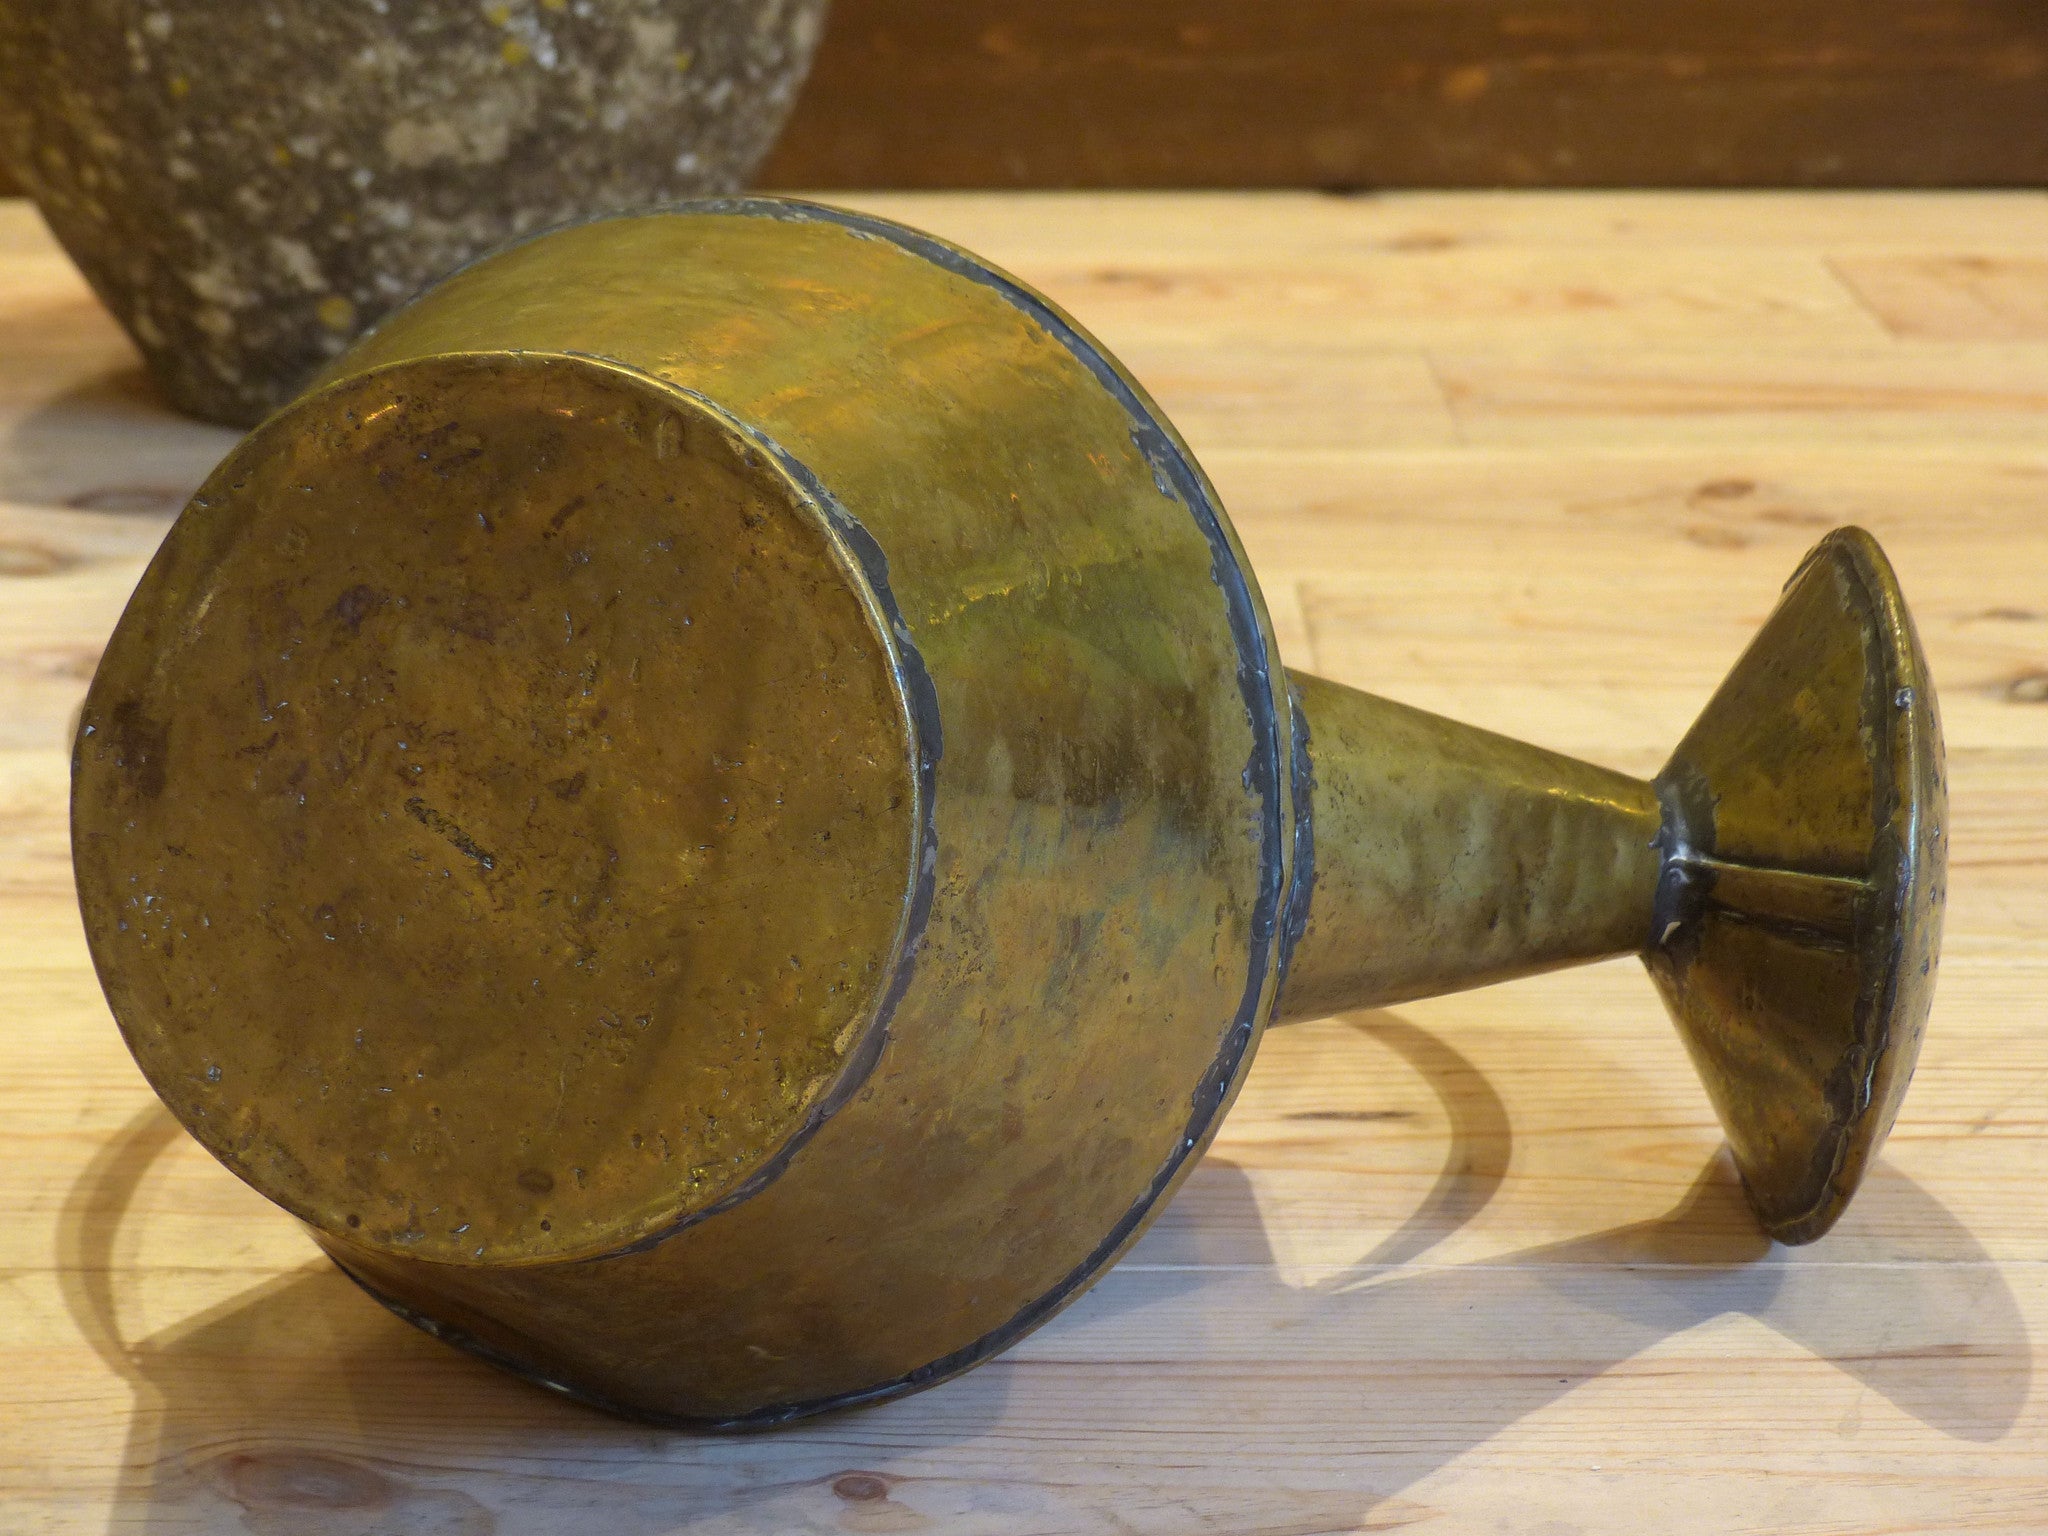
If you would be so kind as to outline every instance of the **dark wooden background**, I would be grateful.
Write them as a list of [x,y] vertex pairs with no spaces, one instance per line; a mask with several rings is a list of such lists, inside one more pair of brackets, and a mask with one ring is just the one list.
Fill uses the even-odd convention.
[[2048,183],[2048,0],[838,0],[810,86],[764,179],[774,187],[1125,186],[1909,186]]
[[1912,186],[2048,184],[2048,0],[837,0],[813,78],[762,181],[777,188],[890,187]]

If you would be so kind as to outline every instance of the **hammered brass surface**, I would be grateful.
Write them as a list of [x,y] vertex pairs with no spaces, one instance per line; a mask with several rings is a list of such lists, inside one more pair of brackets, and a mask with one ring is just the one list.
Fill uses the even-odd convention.
[[1778,608],[1653,785],[1297,673],[1293,675],[1313,771],[1314,891],[1275,1022],[1458,989],[1609,955],[1642,952],[1708,1088],[1758,1219],[1781,1242],[1813,1241],[1838,1218],[1893,1121],[1916,1061],[1931,997],[1945,883],[1945,794],[1939,724],[1924,659],[1889,564],[1870,536],[1852,528],[1828,537],[1794,575]]
[[1314,896],[1276,1010],[1276,1023],[1431,995],[1642,949],[1651,936],[1651,909],[1663,862],[1657,843],[1662,811],[1649,783],[1303,674],[1290,673],[1306,728],[1314,783]]
[[[863,566],[900,643],[931,800],[902,988],[876,1008],[877,1059],[768,1181],[655,1245],[577,1264],[430,1263],[326,1221],[318,1240],[390,1303],[582,1395],[668,1419],[758,1422],[939,1379],[1046,1318],[1131,1239],[1213,1130],[1271,998],[1292,820],[1280,747],[1288,731],[1265,624],[1199,475],[1139,395],[1055,314],[972,263],[888,229],[755,202],[582,226],[521,246],[462,273],[378,330],[338,371],[362,415],[407,376],[379,365],[471,353],[601,354],[675,401],[713,400],[870,551]],[[155,666],[143,600],[112,643],[117,667]],[[281,417],[251,438],[244,463],[295,455],[296,427]],[[456,481],[433,504],[457,523],[491,507]],[[89,924],[111,927],[113,904],[88,892]],[[793,626],[805,615],[787,601],[758,617]],[[181,525],[159,560],[172,563],[192,535]],[[739,968],[761,955],[751,945],[714,962]],[[180,695],[200,682],[172,667],[166,685]],[[781,961],[736,985],[789,975]],[[154,955],[124,960],[145,982]]]
[[610,368],[574,360],[462,357],[419,364],[309,400],[215,472],[144,583],[86,702],[78,763],[76,866],[87,909],[120,915],[93,928],[94,953],[136,1057],[163,1097],[236,1172],[316,1226],[419,1259],[512,1263],[610,1250],[709,1205],[771,1159],[844,1069],[892,967],[918,846],[908,728],[884,636],[822,519],[777,469],[703,409]]
[[[241,1176],[308,1218],[322,1247],[387,1306],[437,1335],[576,1397],[666,1423],[756,1426],[928,1386],[1004,1348],[1085,1288],[1139,1233],[1215,1132],[1268,1019],[1357,1007],[1629,951],[1646,952],[1705,1070],[1761,1214],[1786,1237],[1813,1236],[1786,1169],[1826,1165],[1837,1205],[1896,1107],[1929,982],[1939,890],[1938,735],[1909,625],[1868,538],[1833,537],[1665,775],[1652,785],[1283,670],[1243,556],[1206,480],[1139,388],[1058,310],[962,252],[883,221],[768,199],[702,204],[563,230],[489,257],[397,314],[239,450],[227,489],[250,535],[222,545],[215,506],[196,504],[170,536],[108,651],[76,770],[82,898],[110,996],[141,1057],[223,1065],[215,1100],[161,1070],[159,1090]],[[294,1077],[275,1070],[287,1038],[348,1042],[367,1005],[437,988],[386,928],[359,934],[330,966],[311,927],[261,966],[216,950],[247,1008],[170,1007],[171,952],[127,937],[130,892],[172,855],[165,822],[134,817],[147,782],[212,786],[180,848],[205,848],[243,932],[330,895],[359,853],[421,851],[450,871],[432,897],[434,932],[455,932],[485,853],[573,863],[576,823],[511,824],[560,775],[540,748],[573,670],[541,645],[554,581],[646,601],[672,579],[694,622],[666,640],[702,662],[658,744],[643,728],[581,792],[658,852],[701,839],[708,792],[641,799],[636,764],[772,762],[807,789],[806,816],[740,815],[745,864],[608,889],[628,934],[671,901],[697,901],[720,940],[645,952],[651,983],[704,1000],[695,1038],[731,1050],[751,1020],[764,1055],[724,1055],[717,1114],[688,1044],[629,1091],[637,1061],[503,1054],[495,987],[529,973],[545,928],[491,934],[511,949],[457,984],[475,1011],[392,1037],[430,1055],[446,1029],[476,1050],[479,1146],[407,1192],[477,1205],[492,1239],[480,1253],[346,1215],[390,1174],[297,1153],[339,1137],[371,1163],[420,1129],[412,1097],[351,1123],[315,1101],[369,1081],[320,1057]],[[462,792],[385,834],[388,796],[331,803],[288,863],[241,823],[271,812],[269,783],[242,764],[248,679],[298,632],[267,601],[302,581],[334,610],[361,560],[430,610],[459,613],[471,586],[501,597],[524,645],[447,649],[425,673],[458,729],[433,771]],[[503,1174],[568,1156],[546,1104],[587,1112],[569,1167],[625,1170],[543,1237],[547,1206],[503,1193]],[[658,527],[688,529],[661,575],[570,569],[549,524],[617,518],[618,552]],[[605,1102],[691,1116],[706,1176],[658,1175]],[[287,535],[355,483],[393,545],[366,553],[337,525],[310,561]],[[299,466],[387,415],[422,426],[417,462]],[[551,491],[492,535],[504,569],[463,565],[520,473]],[[132,697],[175,754],[165,775],[155,735],[130,752],[101,735]],[[251,1160],[206,1123],[216,1113],[263,1125],[282,1154]],[[600,991],[570,987],[529,1022],[556,1043],[576,1014]],[[330,699],[306,739],[309,764],[357,718]],[[770,577],[752,570],[753,514],[789,543]],[[526,435],[550,409],[582,421],[559,455]],[[1792,957],[1745,950],[1762,913],[1794,940]],[[1857,995],[1848,1051],[1823,1056],[1845,987]],[[861,974],[844,995],[806,991],[822,960]],[[1818,571],[1847,595],[1796,620]],[[341,648],[387,644],[371,610]],[[604,643],[597,676],[615,678],[631,647]],[[1720,1029],[1780,1054],[1716,1052]]]
[[1768,1230],[1788,1243],[1820,1237],[1841,1213],[1893,1121],[1917,1058],[1932,991],[1946,881],[1946,793],[1939,721],[1925,660],[1890,565],[1869,535],[1849,529],[1828,538],[1793,577],[1778,607],[1659,777],[1672,817],[1666,889],[1659,907],[1671,929],[1647,959],[1721,1117],[1751,1201]]

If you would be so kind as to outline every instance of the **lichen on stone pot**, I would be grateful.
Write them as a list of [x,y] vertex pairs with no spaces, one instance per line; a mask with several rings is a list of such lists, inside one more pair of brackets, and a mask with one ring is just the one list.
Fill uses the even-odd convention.
[[808,69],[827,0],[63,0],[0,0],[0,157],[37,202],[52,230],[138,346],[174,406],[204,418],[245,426],[269,414],[374,321],[439,277],[505,240],[597,213],[739,188],[771,147]]

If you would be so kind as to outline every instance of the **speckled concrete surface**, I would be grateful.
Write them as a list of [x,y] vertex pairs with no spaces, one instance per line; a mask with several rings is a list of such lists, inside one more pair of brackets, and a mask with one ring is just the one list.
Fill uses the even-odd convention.
[[134,337],[172,402],[197,416],[249,425],[283,402],[363,329],[432,280],[504,240],[587,214],[739,187],[771,145],[808,67],[825,12],[822,0],[0,0],[0,150],[96,290]]

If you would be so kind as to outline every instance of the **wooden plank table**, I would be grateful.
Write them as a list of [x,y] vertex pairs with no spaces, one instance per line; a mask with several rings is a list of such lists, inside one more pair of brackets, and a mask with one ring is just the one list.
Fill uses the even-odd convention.
[[1840,1228],[1815,1248],[1771,1249],[1743,1212],[1708,1107],[1644,974],[1630,961],[1273,1033],[1217,1146],[1149,1237],[1093,1293],[1008,1355],[935,1392],[760,1437],[692,1439],[614,1422],[499,1376],[392,1320],[328,1268],[296,1228],[207,1158],[155,1105],[118,1040],[90,970],[73,902],[64,823],[69,725],[105,634],[170,517],[232,437],[170,416],[27,208],[0,204],[0,978],[7,1046],[0,1086],[0,1529],[320,1536],[484,1536],[484,1532],[1315,1533],[1412,1527],[1458,1533],[2048,1531],[2048,1390],[2035,1365],[2048,1314],[2048,195],[1643,195],[901,196],[857,201],[961,240],[1043,287],[1122,353],[1186,431],[1236,517],[1296,664],[1637,773],[1653,772],[1823,529],[1854,520],[1886,542],[1919,618],[1950,732],[1954,858],[1946,958],[1920,1073],[1884,1159]]

